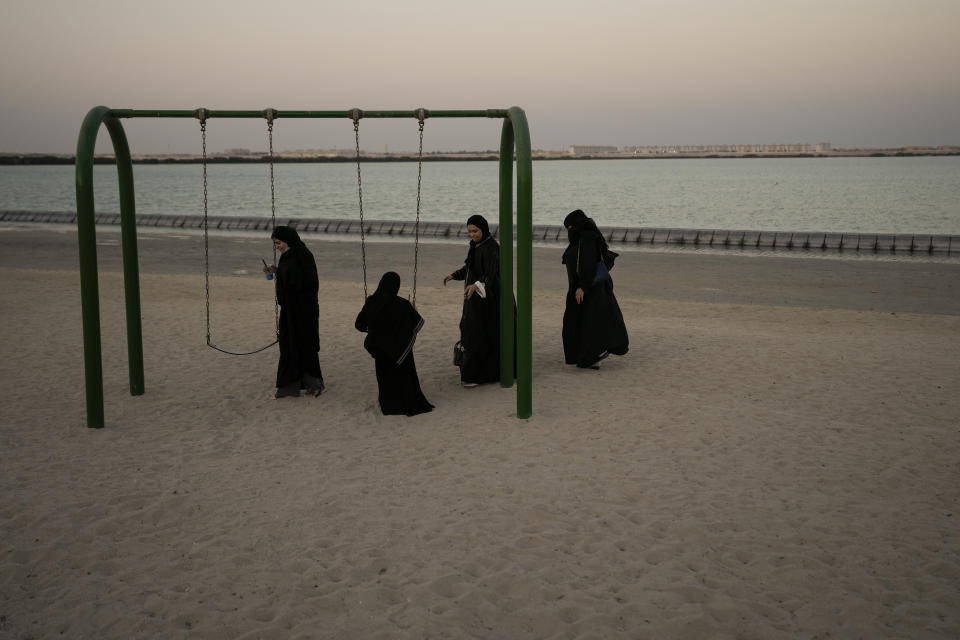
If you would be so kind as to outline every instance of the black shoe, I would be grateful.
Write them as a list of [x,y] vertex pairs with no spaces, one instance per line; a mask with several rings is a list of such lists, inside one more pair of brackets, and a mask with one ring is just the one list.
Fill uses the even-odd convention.
[[597,361],[590,365],[590,369],[599,370],[601,361],[608,357],[610,355],[609,351],[604,350],[598,357]]
[[300,393],[300,383],[292,383],[282,387],[278,387],[275,393],[275,398],[294,397],[299,397]]
[[308,374],[303,374],[302,379],[302,386],[306,391],[306,395],[318,396],[325,392],[325,386],[322,380],[318,377]]

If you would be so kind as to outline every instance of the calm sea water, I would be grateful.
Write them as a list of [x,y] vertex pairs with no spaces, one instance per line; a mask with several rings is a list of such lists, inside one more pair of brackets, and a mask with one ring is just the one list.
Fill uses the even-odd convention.
[[[604,226],[704,228],[875,233],[960,234],[960,157],[619,160],[540,161],[534,163],[534,224],[560,224],[567,212],[580,207]],[[356,165],[348,163],[275,164],[277,217],[351,218],[359,216]],[[421,221],[457,221],[477,212],[495,220],[498,209],[498,166],[496,162],[429,162],[423,164]],[[0,171],[0,210],[75,211],[73,166],[1,166]],[[134,165],[137,213],[203,215],[202,169],[200,165]],[[208,169],[210,215],[270,216],[269,166],[265,164],[212,165]],[[363,208],[367,219],[414,220],[416,209],[417,164],[408,162],[362,164]],[[115,166],[95,166],[97,212],[119,212]]]

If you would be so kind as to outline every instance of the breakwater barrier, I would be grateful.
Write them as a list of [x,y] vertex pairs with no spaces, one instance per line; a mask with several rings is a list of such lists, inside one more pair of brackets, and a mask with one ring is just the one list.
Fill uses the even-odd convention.
[[[960,236],[940,234],[891,234],[771,231],[600,226],[610,245],[648,245],[743,249],[783,249],[935,254],[940,255],[960,255]],[[294,218],[278,218],[276,223],[289,225],[304,233],[360,236],[359,219]],[[137,216],[137,227],[195,230],[203,230],[203,217],[194,215],[142,214]],[[76,212],[0,211],[0,222],[55,224],[76,224]],[[271,218],[257,217],[208,216],[208,229],[219,231],[269,231]],[[365,220],[364,229],[367,235],[400,238],[414,237],[415,227],[412,221]],[[468,239],[466,227],[462,222],[420,222],[419,237],[437,239]],[[567,241],[566,229],[561,225],[533,225],[534,242],[562,243]],[[95,215],[97,225],[120,225],[120,213],[100,213]],[[492,235],[497,236],[497,224],[490,224]]]

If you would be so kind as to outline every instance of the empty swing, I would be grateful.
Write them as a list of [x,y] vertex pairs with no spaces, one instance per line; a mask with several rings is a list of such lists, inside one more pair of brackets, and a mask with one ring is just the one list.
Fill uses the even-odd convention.
[[[419,138],[417,191],[416,204],[416,215],[414,227],[415,232],[413,278],[411,290],[412,296],[411,304],[416,308],[416,294],[419,244],[419,231],[421,200],[422,168],[423,162],[423,140],[424,122],[429,116],[429,109],[419,108],[414,111],[418,121]],[[363,110],[355,108],[348,112],[353,121],[353,125],[355,136],[356,164],[360,223],[361,253],[364,299],[368,296],[365,242],[365,235],[366,231],[364,219],[363,197],[361,173],[361,158],[359,142],[359,122],[363,115]]]
[[[194,113],[200,124],[202,147],[203,203],[204,264],[205,286],[206,328],[206,343],[208,347],[225,354],[239,356],[256,354],[269,348],[278,343],[279,339],[279,311],[275,294],[274,296],[274,317],[275,339],[270,343],[252,351],[241,352],[229,350],[221,347],[214,343],[211,338],[209,245],[208,220],[208,183],[206,137],[206,121],[209,116],[209,110],[200,107]],[[269,153],[271,208],[271,230],[276,227],[275,206],[275,187],[273,137],[273,122],[277,114],[276,109],[264,109],[263,115],[267,122]],[[276,248],[273,252],[273,263],[276,263]]]

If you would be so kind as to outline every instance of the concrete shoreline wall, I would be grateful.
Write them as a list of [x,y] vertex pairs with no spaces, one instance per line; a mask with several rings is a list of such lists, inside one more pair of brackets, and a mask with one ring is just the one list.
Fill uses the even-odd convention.
[[[610,246],[627,245],[649,245],[749,249],[803,249],[807,250],[918,253],[945,255],[960,254],[960,236],[941,234],[888,234],[664,228],[600,226]],[[278,218],[277,223],[293,226],[304,233],[360,236],[359,219]],[[55,224],[76,224],[76,212],[0,211],[0,222]],[[203,230],[203,216],[142,214],[137,216],[137,226],[144,227]],[[252,217],[208,216],[208,229],[219,231],[267,231],[270,226],[270,218]],[[398,238],[414,236],[415,226],[413,221],[366,220],[364,226],[366,235]],[[419,237],[438,239],[467,239],[466,227],[462,222],[420,222]],[[567,238],[566,230],[560,225],[533,225],[533,241],[564,243]],[[102,225],[120,225],[120,213],[101,213],[96,215],[96,223]],[[491,224],[491,232],[497,237],[497,224]]]

